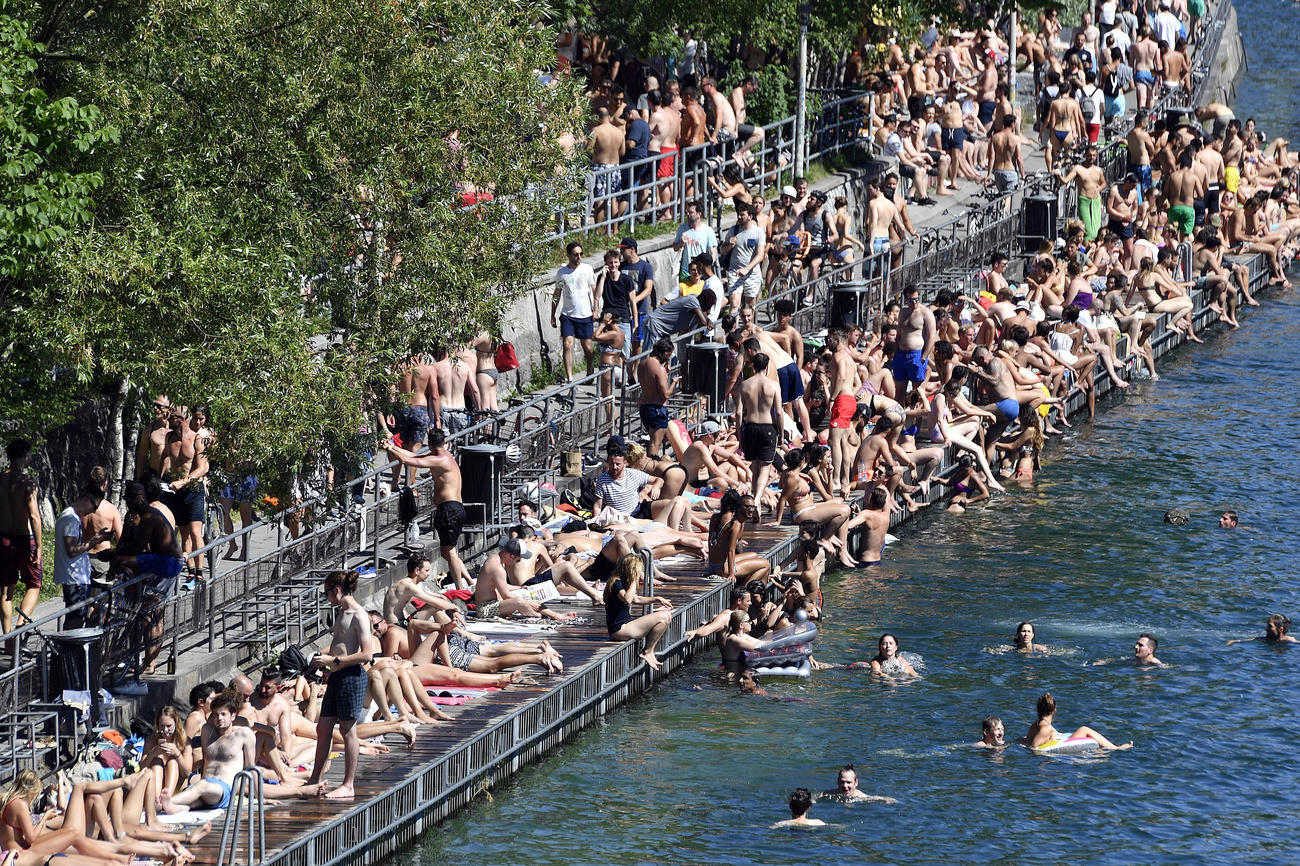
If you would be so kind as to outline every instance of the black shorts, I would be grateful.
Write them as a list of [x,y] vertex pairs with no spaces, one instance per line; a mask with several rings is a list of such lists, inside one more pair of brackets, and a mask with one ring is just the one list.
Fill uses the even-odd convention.
[[740,124],[737,129],[737,143],[742,146],[755,134],[757,127],[749,124]]
[[359,665],[352,665],[332,672],[328,678],[320,712],[321,717],[335,718],[344,721],[356,721],[360,718],[364,705],[368,684],[368,680],[365,670]]
[[468,516],[464,505],[458,501],[447,501],[436,505],[434,512],[433,523],[438,535],[440,547],[454,547],[457,543]]
[[604,555],[602,550],[593,561],[587,576],[589,580],[606,581],[614,571],[617,564]]
[[771,463],[775,457],[777,440],[777,430],[773,424],[758,424],[746,421],[741,431],[740,443],[746,459],[758,463]]
[[204,485],[200,483],[187,486],[178,491],[173,491],[164,494],[163,500],[175,517],[178,527],[193,523],[204,523],[206,514],[206,506]]

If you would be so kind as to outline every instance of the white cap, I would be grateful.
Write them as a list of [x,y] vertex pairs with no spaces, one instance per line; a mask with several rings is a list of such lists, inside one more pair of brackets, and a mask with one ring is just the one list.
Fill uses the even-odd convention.
[[711,420],[707,420],[700,425],[697,435],[701,436],[710,435],[715,435],[720,432],[721,428],[717,422]]
[[787,185],[782,188],[781,193],[782,195],[787,196],[793,199],[797,199],[798,197],[796,190],[792,185]]

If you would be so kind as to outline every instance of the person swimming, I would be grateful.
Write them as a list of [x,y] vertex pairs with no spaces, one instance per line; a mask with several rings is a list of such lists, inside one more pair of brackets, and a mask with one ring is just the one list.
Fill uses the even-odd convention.
[[911,664],[899,654],[898,644],[894,636],[886,632],[879,640],[877,656],[870,661],[872,673],[893,676],[906,676],[917,677],[917,673]]
[[790,819],[780,821],[772,825],[772,829],[807,828],[825,826],[825,822],[818,819],[808,817],[813,801],[811,793],[808,788],[797,788],[791,794],[788,802],[791,815]]
[[1030,653],[1048,651],[1044,645],[1035,643],[1036,631],[1032,623],[1024,621],[1017,626],[1016,633],[1014,637],[1014,647],[1017,652]]
[[1005,732],[1004,724],[999,717],[990,715],[983,720],[982,727],[982,739],[970,745],[979,748],[996,749],[1006,746],[1004,738]]
[[884,796],[868,794],[859,788],[859,779],[853,763],[848,763],[838,772],[836,788],[822,791],[815,799],[822,800],[832,800],[843,803],[866,802],[878,802],[890,804],[894,804],[898,802],[895,798]]
[[1254,641],[1259,641],[1276,644],[1281,643],[1296,643],[1298,639],[1288,634],[1291,620],[1288,616],[1281,614],[1275,614],[1270,616],[1266,622],[1266,631],[1264,636],[1229,640],[1226,645],[1230,646],[1239,643]]
[[1046,749],[1060,744],[1067,740],[1085,738],[1093,740],[1102,750],[1126,750],[1132,748],[1133,742],[1117,745],[1095,730],[1087,726],[1080,727],[1067,736],[1055,729],[1053,722],[1056,709],[1055,701],[1051,693],[1046,693],[1039,698],[1036,705],[1037,719],[1030,727],[1022,742],[1032,749]]

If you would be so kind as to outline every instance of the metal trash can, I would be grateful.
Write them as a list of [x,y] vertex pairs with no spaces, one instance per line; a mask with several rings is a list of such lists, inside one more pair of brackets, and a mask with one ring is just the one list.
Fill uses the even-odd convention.
[[486,524],[501,524],[501,486],[506,460],[506,447],[493,444],[476,444],[460,447],[457,452],[462,478],[462,502],[482,504],[484,511]]
[[727,360],[728,346],[723,343],[699,343],[690,345],[687,385],[692,393],[704,395],[709,400],[709,413],[718,413],[725,412],[726,396],[724,392],[727,380]]

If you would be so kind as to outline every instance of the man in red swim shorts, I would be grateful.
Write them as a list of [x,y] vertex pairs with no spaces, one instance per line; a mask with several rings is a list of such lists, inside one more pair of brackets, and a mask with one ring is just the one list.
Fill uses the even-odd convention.
[[41,534],[42,528],[37,502],[37,488],[34,479],[26,473],[32,447],[27,440],[19,438],[10,442],[6,449],[10,467],[0,474],[0,632],[7,633],[13,628],[15,590],[20,577],[25,587],[18,606],[23,617],[30,617],[38,601],[42,582]]
[[832,481],[833,491],[842,490],[847,491],[851,486],[852,455],[847,453],[846,436],[856,410],[857,366],[845,343],[844,330],[837,328],[829,332],[826,343],[827,348],[833,353],[829,371],[829,388],[832,398],[829,437],[834,473]]

